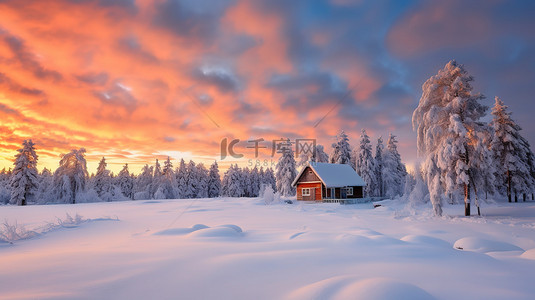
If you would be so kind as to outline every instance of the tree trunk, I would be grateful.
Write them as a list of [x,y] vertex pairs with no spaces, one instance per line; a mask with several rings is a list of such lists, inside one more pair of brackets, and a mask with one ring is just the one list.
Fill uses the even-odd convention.
[[512,202],[511,195],[511,179],[510,172],[511,171],[507,170],[507,188],[508,202]]
[[469,184],[465,184],[465,216],[470,216],[470,197],[469,188]]
[[523,196],[523,202],[526,202],[526,193],[524,193]]
[[515,202],[518,202],[518,195],[515,191]]

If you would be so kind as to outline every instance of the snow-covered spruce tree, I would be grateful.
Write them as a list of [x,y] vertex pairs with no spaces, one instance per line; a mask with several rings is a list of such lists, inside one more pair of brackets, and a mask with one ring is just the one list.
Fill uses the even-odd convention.
[[231,165],[229,169],[225,172],[222,183],[222,191],[224,196],[233,197],[241,197],[244,193],[242,186],[240,182],[240,174],[241,170],[236,163],[235,165]]
[[153,180],[153,167],[146,164],[142,169],[141,173],[137,176],[135,180],[134,191],[134,199],[137,200],[151,199],[150,193]]
[[178,186],[171,161],[169,156],[164,164],[159,182],[158,188],[155,194],[155,199],[175,199],[180,197],[178,189]]
[[318,144],[317,146],[316,144],[316,155],[313,159],[312,161],[317,162],[324,163],[328,163],[329,161],[329,157],[327,153],[325,153],[323,145]]
[[496,97],[494,106],[492,110],[493,119],[491,124],[494,130],[494,137],[491,144],[491,148],[497,165],[495,175],[501,192],[506,192],[509,202],[512,202],[512,192],[526,192],[532,188],[533,180],[530,163],[528,158],[533,155],[528,143],[520,134],[521,127],[512,120],[511,114],[500,98]]
[[177,186],[181,196],[181,198],[185,198],[186,197],[187,183],[187,168],[184,159],[181,159],[179,165],[179,166],[175,171]]
[[436,215],[442,215],[442,197],[453,197],[460,188],[464,191],[465,215],[470,215],[470,189],[475,188],[473,180],[473,172],[479,167],[475,158],[481,156],[477,152],[484,148],[479,146],[482,141],[481,137],[485,124],[478,121],[484,116],[488,108],[478,102],[485,98],[481,94],[472,92],[472,85],[473,77],[460,65],[451,60],[444,68],[425,82],[422,87],[423,92],[418,106],[412,116],[413,127],[417,132],[417,142],[418,154],[424,159],[423,166],[424,179],[428,185],[432,204]]
[[153,171],[153,178],[150,193],[151,198],[155,198],[155,194],[159,187],[161,183],[162,177],[162,171],[161,166],[158,159],[156,159]]
[[296,176],[297,176],[296,165],[293,152],[291,147],[286,147],[282,152],[277,164],[276,180],[276,184],[277,190],[282,196],[291,196],[295,195],[295,188],[291,185]]
[[[48,168],[44,168],[39,177],[39,187],[37,193],[37,201],[35,201],[39,204],[45,204],[51,200],[50,198],[52,197],[51,193],[53,185],[53,175],[49,169]],[[1,204],[1,199],[0,202]]]
[[349,144],[349,140],[347,134],[342,130],[340,134],[337,137],[337,142],[332,144],[332,151],[329,158],[329,163],[346,164],[351,164],[351,149]]
[[359,144],[358,153],[355,161],[356,167],[356,171],[362,178],[366,184],[365,190],[365,195],[368,197],[375,196],[375,194],[377,183],[376,170],[376,166],[374,158],[372,154],[372,146],[369,137],[364,129],[363,129],[361,133],[360,146]]
[[85,190],[86,182],[86,178],[88,177],[87,166],[85,155],[86,150],[83,148],[77,149],[79,150],[74,149],[70,152],[62,155],[59,165],[54,174],[54,188],[56,199],[63,203],[76,203],[76,199],[77,195]]
[[252,169],[251,174],[252,193],[252,197],[258,197],[260,192],[261,179],[258,167],[256,166]]
[[11,199],[9,203],[19,205],[26,205],[28,201],[37,191],[39,182],[38,177],[38,172],[36,166],[38,157],[35,151],[35,144],[30,140],[25,140],[22,144],[23,148],[16,150],[19,152],[15,157],[14,168],[12,172],[10,185],[11,187]]
[[196,198],[196,194],[197,194],[196,188],[198,184],[197,180],[198,180],[196,173],[197,172],[195,163],[191,160],[187,164],[186,168],[185,177],[185,184],[183,192],[183,198]]
[[197,186],[196,184],[196,197],[199,198],[208,198],[208,190],[209,172],[206,168],[203,163],[200,163],[196,165]]
[[384,152],[383,157],[383,181],[385,193],[385,197],[393,198],[404,194],[404,189],[405,177],[407,174],[405,166],[401,161],[400,153],[398,153],[396,136],[391,133],[387,142],[387,147]]
[[208,197],[211,198],[219,197],[221,192],[221,179],[219,173],[218,165],[216,161],[214,161],[210,168],[208,177]]
[[117,176],[116,181],[120,189],[122,194],[126,197],[130,199],[133,199],[134,194],[133,189],[134,183],[134,179],[131,175],[128,168],[128,164],[126,163],[123,168],[119,173]]
[[7,204],[9,203],[11,198],[10,183],[11,172],[6,170],[4,167],[0,173],[0,204]]
[[97,168],[97,171],[92,180],[93,182],[93,188],[98,196],[102,201],[111,201],[113,192],[112,180],[110,175],[110,171],[106,169],[107,164],[104,157],[102,157]]
[[379,137],[377,142],[375,154],[375,158],[376,180],[376,192],[375,192],[377,196],[382,197],[384,196],[384,192],[383,171],[384,168],[383,163],[383,156],[384,146],[382,137]]

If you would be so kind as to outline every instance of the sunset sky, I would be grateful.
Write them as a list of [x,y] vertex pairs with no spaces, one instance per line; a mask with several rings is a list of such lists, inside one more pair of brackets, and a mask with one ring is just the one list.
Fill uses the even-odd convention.
[[[142,165],[170,155],[173,160],[182,158],[208,163],[220,158],[220,143],[223,138],[243,140],[235,149],[245,155],[240,162],[245,167],[248,158],[254,158],[254,150],[246,148],[248,139],[264,138],[267,149],[259,149],[264,159],[271,154],[269,141],[280,138],[314,138],[329,151],[336,134],[342,129],[348,132],[352,146],[357,145],[361,129],[366,129],[375,144],[379,136],[386,138],[391,131],[399,137],[402,159],[411,165],[416,159],[416,136],[412,130],[411,117],[421,95],[421,84],[453,58],[462,63],[475,78],[474,90],[488,96],[484,103],[491,106],[498,95],[508,105],[530,143],[535,145],[535,1],[365,1],[361,0],[289,1],[276,0],[250,1],[123,0],[21,1],[0,0],[0,168],[9,168],[23,140],[31,138],[36,144],[40,168],[57,168],[60,154],[76,148],[86,147],[90,173],[95,171],[98,160],[105,155],[112,170],[117,171],[126,162],[137,174]],[[219,163],[224,170],[233,159],[228,158]]]

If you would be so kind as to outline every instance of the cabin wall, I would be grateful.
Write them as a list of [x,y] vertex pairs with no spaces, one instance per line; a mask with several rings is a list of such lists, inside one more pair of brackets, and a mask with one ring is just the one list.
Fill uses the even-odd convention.
[[363,198],[363,187],[361,186],[353,186],[353,195],[347,195],[347,198]]
[[[322,200],[322,186],[321,182],[317,182],[319,183],[297,183],[296,194],[296,199],[298,200],[311,201],[315,200],[320,201]],[[305,188],[310,188],[315,190],[311,191],[311,195],[309,196],[303,196],[302,193],[302,189]]]

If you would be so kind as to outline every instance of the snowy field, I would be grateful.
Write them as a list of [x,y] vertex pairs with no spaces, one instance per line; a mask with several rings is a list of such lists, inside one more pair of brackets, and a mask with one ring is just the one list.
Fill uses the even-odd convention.
[[535,299],[535,202],[487,205],[483,207],[484,217],[462,217],[463,207],[446,205],[444,218],[433,218],[429,206],[409,209],[395,202],[386,202],[375,210],[371,203],[355,205],[323,204],[264,205],[255,198],[222,198],[216,199],[142,201],[35,206],[0,206],[0,220],[21,225],[40,234],[27,239],[0,243],[0,298],[5,299]]

